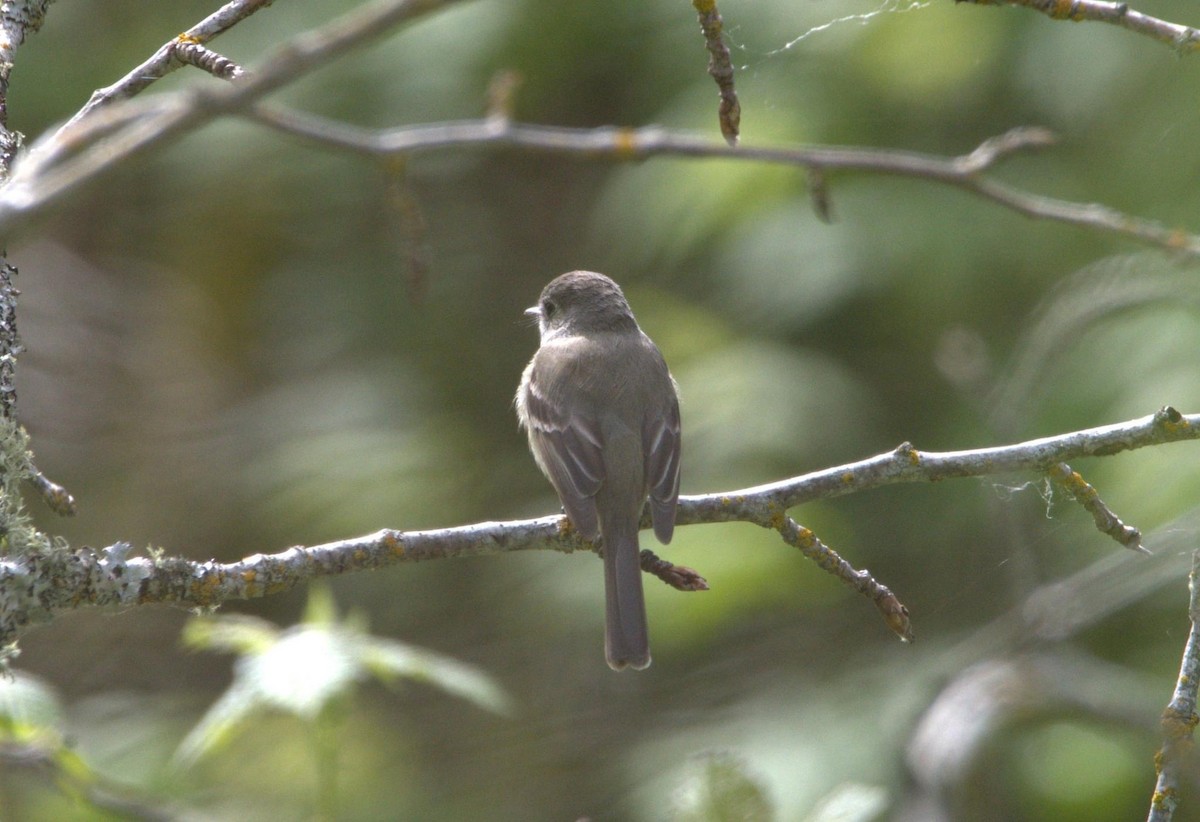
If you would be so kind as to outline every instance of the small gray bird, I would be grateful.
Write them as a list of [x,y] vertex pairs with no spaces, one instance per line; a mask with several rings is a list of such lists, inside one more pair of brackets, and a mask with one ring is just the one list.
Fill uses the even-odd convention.
[[641,514],[648,495],[655,534],[662,543],[669,543],[673,534],[680,479],[680,419],[676,385],[657,346],[642,332],[618,284],[603,274],[578,270],[557,277],[544,288],[537,305],[525,311],[539,320],[541,346],[525,369],[516,397],[517,413],[536,462],[553,485],[572,524],[584,536],[593,541],[600,536],[605,570],[606,610],[606,660],[613,670],[646,668],[651,662],[641,575],[638,533]]

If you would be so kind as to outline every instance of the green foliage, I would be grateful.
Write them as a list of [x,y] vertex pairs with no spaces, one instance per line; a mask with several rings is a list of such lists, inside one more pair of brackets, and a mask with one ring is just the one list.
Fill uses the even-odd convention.
[[710,753],[699,757],[693,765],[694,771],[673,796],[672,822],[769,822],[777,817],[764,786],[752,774],[746,763],[730,753]]
[[232,684],[179,745],[175,758],[176,764],[185,768],[228,742],[235,733],[248,729],[259,712],[266,710],[281,711],[319,729],[336,720],[340,701],[350,698],[357,685],[369,676],[389,682],[401,678],[425,682],[487,710],[502,712],[510,710],[510,700],[495,682],[477,670],[447,657],[367,634],[361,620],[351,616],[339,622],[328,587],[318,584],[311,586],[305,621],[283,630],[263,620],[242,616],[209,616],[194,618],[184,632],[184,643],[196,650],[232,651],[238,654]]
[[50,775],[56,788],[73,802],[77,810],[95,809],[94,792],[101,783],[100,777],[82,757],[78,755],[68,743],[64,728],[63,710],[54,689],[39,679],[25,672],[15,671],[0,679],[0,746],[10,749],[14,761],[25,764],[27,775],[41,772]]

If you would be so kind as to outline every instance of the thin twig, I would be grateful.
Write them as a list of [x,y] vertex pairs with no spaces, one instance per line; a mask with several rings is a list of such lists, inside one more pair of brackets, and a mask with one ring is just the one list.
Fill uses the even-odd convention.
[[721,132],[728,145],[736,146],[739,138],[741,109],[734,84],[734,70],[729,49],[723,40],[723,21],[714,0],[693,0],[693,5],[697,12],[701,28],[710,57],[707,71],[717,85],[720,98],[718,117]]
[[1010,5],[1026,7],[1043,13],[1055,19],[1075,21],[1097,21],[1119,26],[1170,45],[1182,54],[1200,50],[1200,30],[1193,27],[1169,22],[1132,9],[1127,2],[1106,2],[1102,0],[955,0],[980,5]]
[[[1056,221],[1118,235],[1177,252],[1200,257],[1200,236],[1098,205],[1061,200],[1026,192],[981,175],[1014,153],[1039,149],[1054,144],[1053,134],[1041,128],[1018,128],[986,141],[965,156],[944,157],[899,150],[830,146],[728,146],[710,139],[653,127],[634,129],[609,127],[582,129],[519,123],[501,119],[457,121],[375,130],[261,104],[237,113],[265,125],[328,147],[371,155],[388,155],[480,145],[501,146],[619,160],[639,160],[662,155],[764,162],[804,167],[816,173],[823,187],[829,171],[858,171],[928,180],[957,187],[1030,217]],[[3,201],[0,197],[0,221],[3,216]]]
[[709,585],[702,575],[693,569],[685,566],[677,565],[660,558],[652,551],[644,548],[640,553],[640,564],[643,571],[658,578],[671,587],[681,591],[693,592],[709,590]]
[[908,610],[885,585],[881,584],[866,570],[857,570],[833,550],[826,545],[809,529],[800,525],[794,519],[785,516],[776,518],[775,527],[786,543],[798,548],[804,556],[816,563],[823,570],[840,579],[859,593],[871,599],[880,611],[889,627],[905,642],[911,642],[914,637]]
[[176,59],[175,48],[180,43],[205,44],[256,12],[270,5],[274,0],[232,0],[218,10],[184,32],[163,45],[146,60],[112,85],[96,90],[88,101],[62,128],[68,128],[92,114],[99,108],[118,100],[130,99],[183,64]]
[[1086,481],[1065,462],[1053,464],[1048,470],[1048,476],[1067,491],[1092,515],[1098,529],[1111,537],[1125,547],[1146,554],[1150,553],[1141,543],[1142,534],[1139,529],[1125,524],[1103,501],[1094,487]]
[[1194,733],[1200,718],[1197,714],[1198,687],[1200,683],[1200,550],[1193,552],[1189,584],[1190,594],[1189,613],[1191,628],[1183,653],[1180,671],[1172,698],[1162,715],[1161,726],[1164,744],[1156,758],[1158,777],[1148,817],[1149,822],[1170,822],[1177,807],[1181,777],[1193,771],[1195,758]]

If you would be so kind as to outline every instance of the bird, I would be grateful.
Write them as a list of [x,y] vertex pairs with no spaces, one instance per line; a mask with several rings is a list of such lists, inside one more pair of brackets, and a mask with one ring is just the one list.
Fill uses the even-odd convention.
[[654,534],[664,545],[672,539],[680,485],[681,428],[677,385],[658,347],[641,329],[618,283],[601,273],[575,270],[552,279],[526,314],[537,319],[541,344],[525,369],[515,399],[518,420],[526,432],[534,460],[552,484],[572,525],[582,536],[599,545],[604,561],[606,602],[605,656],[610,668],[644,670],[651,662],[640,562],[639,523],[648,497]]

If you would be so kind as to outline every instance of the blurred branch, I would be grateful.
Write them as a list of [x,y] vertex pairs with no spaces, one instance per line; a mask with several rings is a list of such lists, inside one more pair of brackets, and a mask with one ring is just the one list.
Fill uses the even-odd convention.
[[[387,34],[391,29],[461,0],[378,0],[354,10],[322,26],[296,36],[275,49],[259,67],[236,82],[217,88],[194,89],[144,100],[118,100],[73,121],[36,141],[0,193],[0,236],[9,233],[19,223],[88,182],[151,149],[160,146],[214,120],[253,103],[269,93],[295,81],[350,50]],[[130,77],[121,91],[135,93],[143,87]],[[174,50],[178,37],[167,45]]]
[[[959,188],[1030,217],[1052,220],[1130,238],[1170,250],[1200,256],[1200,236],[1123,213],[1107,206],[1061,200],[1030,193],[982,175],[1010,155],[1051,145],[1054,137],[1042,128],[1020,128],[986,141],[969,154],[949,158],[896,150],[830,146],[745,147],[728,145],[654,127],[577,129],[514,123],[500,112],[482,120],[420,125],[379,131],[263,105],[261,98],[395,26],[461,0],[387,0],[368,5],[282,44],[255,69],[241,74],[239,66],[206,49],[193,48],[265,4],[239,0],[168,43],[138,69],[112,86],[98,91],[82,112],[61,128],[37,141],[0,194],[0,235],[10,231],[22,220],[52,205],[73,190],[138,155],[223,116],[235,114],[326,146],[376,156],[485,144],[626,160],[642,159],[659,155],[749,160],[805,167],[820,189],[815,201],[822,216],[829,214],[827,172],[839,170],[868,172],[928,180]],[[145,101],[126,100],[183,60],[196,61],[219,76],[239,80],[222,88],[194,89]],[[723,101],[727,121],[736,113]]]
[[[131,545],[121,542],[98,551],[87,547],[74,551],[56,548],[15,554],[0,562],[0,644],[12,644],[25,624],[51,619],[56,612],[86,605],[171,603],[208,608],[228,601],[275,595],[315,578],[389,566],[396,563],[531,550],[593,550],[562,515],[529,520],[482,523],[436,530],[409,532],[387,529],[367,535],[309,547],[298,546],[276,554],[257,554],[233,563],[204,562],[160,556],[130,557]],[[1200,438],[1200,414],[1186,415],[1167,407],[1149,417],[1007,446],[952,452],[924,452],[907,444],[876,457],[753,488],[680,498],[677,525],[741,521],[772,529],[822,567],[873,600],[893,630],[903,638],[909,634],[907,611],[891,592],[865,572],[856,570],[784,513],[798,504],[902,482],[929,482],[958,477],[978,477],[1018,471],[1045,472],[1062,461],[1087,456],[1105,456],[1143,447]]]
[[1200,550],[1193,552],[1189,584],[1190,595],[1189,610],[1191,628],[1183,654],[1180,672],[1172,698],[1162,715],[1163,745],[1156,759],[1158,777],[1148,818],[1152,822],[1169,822],[1173,817],[1177,805],[1181,775],[1193,772],[1196,755],[1193,737],[1200,718],[1197,714],[1197,696],[1200,683]]
[[1053,18],[1074,21],[1098,21],[1120,26],[1136,33],[1143,34],[1170,45],[1182,54],[1200,50],[1200,30],[1193,27],[1168,22],[1130,8],[1127,2],[1106,2],[1102,0],[955,0],[980,5],[1011,5],[1027,7],[1045,14]]
[[822,218],[828,211],[827,172],[837,170],[866,172],[928,180],[957,187],[1030,217],[1056,221],[1126,237],[1174,251],[1200,256],[1200,236],[1126,214],[1105,206],[1061,200],[1026,192],[981,175],[1012,154],[1053,145],[1054,135],[1041,128],[1018,128],[984,142],[970,153],[952,158],[898,150],[832,146],[729,146],[708,139],[655,127],[578,129],[519,123],[496,117],[375,130],[261,104],[237,113],[272,128],[329,147],[372,156],[386,156],[473,145],[489,145],[620,160],[640,160],[659,155],[714,158],[804,166],[819,183],[825,208]]
[[[1066,712],[1142,732],[1162,709],[1151,697],[1156,677],[1137,668],[1096,658],[1069,642],[1138,603],[1163,600],[1186,573],[1200,527],[1200,508],[1161,525],[1150,535],[1157,550],[1152,557],[1114,551],[1068,576],[1055,578],[1030,591],[1003,614],[935,652],[923,662],[925,681],[939,692],[916,725],[905,752],[910,776],[906,807],[892,817],[905,822],[963,818],[962,796],[976,785],[983,755],[1005,725],[1027,727],[1045,717],[1061,718]],[[1184,780],[1197,772],[1193,764],[1179,774]]]

